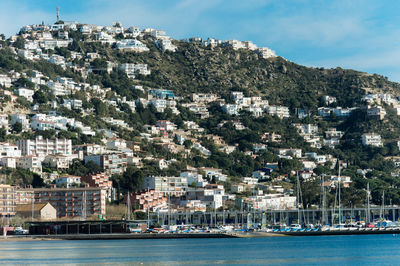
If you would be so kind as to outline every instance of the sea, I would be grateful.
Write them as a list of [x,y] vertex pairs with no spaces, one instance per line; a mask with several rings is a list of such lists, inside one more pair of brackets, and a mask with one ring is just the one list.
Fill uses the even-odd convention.
[[58,241],[0,241],[0,264],[7,265],[400,265],[400,235],[356,235],[354,236],[321,236],[287,237],[239,238],[213,239],[171,239],[121,240]]

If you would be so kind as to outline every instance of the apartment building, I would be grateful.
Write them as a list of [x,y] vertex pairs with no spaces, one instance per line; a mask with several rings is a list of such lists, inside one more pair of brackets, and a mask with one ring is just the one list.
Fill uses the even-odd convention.
[[127,166],[127,154],[121,153],[112,153],[114,154],[109,154],[95,155],[85,156],[85,163],[92,161],[101,167],[104,171],[104,173],[110,176],[114,174],[121,174],[126,170]]
[[135,193],[131,193],[130,196],[131,206],[134,206],[137,211],[139,209],[143,211],[151,210],[153,211],[158,208],[167,206],[167,199],[164,195],[164,193],[153,189],[149,189],[151,190],[146,190]]
[[34,193],[33,188],[29,187],[25,188],[16,188],[15,191],[15,203],[16,205],[31,204],[33,199],[34,199]]
[[105,215],[106,211],[106,191],[101,188],[94,188],[87,187],[83,188],[38,188],[34,189],[35,199],[35,203],[49,203],[57,209],[57,217],[85,217],[96,215]]
[[151,72],[148,68],[147,64],[140,64],[128,63],[124,63],[126,64],[121,64],[120,69],[126,73],[128,77],[133,79],[137,73],[143,75],[150,75],[151,73]]
[[276,116],[282,119],[282,118],[286,118],[290,117],[290,112],[288,107],[282,106],[267,106],[265,109],[265,111],[267,114]]
[[142,188],[143,190],[152,189],[166,193],[169,193],[176,196],[185,194],[188,186],[187,178],[185,177],[171,177],[153,176],[149,176],[145,178],[142,184]]
[[115,199],[114,194],[113,182],[111,181],[109,176],[107,174],[103,173],[99,173],[95,174],[89,174],[81,178],[82,182],[86,183],[89,187],[97,187],[104,188],[106,191],[106,196],[108,201]]
[[34,140],[17,140],[17,144],[23,155],[36,155],[41,157],[45,157],[46,155],[55,154],[61,154],[68,155],[72,154],[72,141],[69,139],[57,139],[59,138],[51,139],[45,139],[41,136],[37,136]]
[[0,184],[0,217],[5,217],[14,216],[15,214],[16,201],[15,200],[15,187],[13,187],[9,185]]

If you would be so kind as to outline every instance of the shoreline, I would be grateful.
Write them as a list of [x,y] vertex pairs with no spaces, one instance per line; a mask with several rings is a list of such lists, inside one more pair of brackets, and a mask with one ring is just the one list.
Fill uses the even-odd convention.
[[127,233],[119,233],[115,234],[85,234],[51,235],[12,235],[4,237],[0,237],[0,242],[5,241],[36,241],[67,240],[112,240],[135,239],[176,239],[199,238],[239,238],[239,236],[235,234],[213,233],[188,233],[166,234],[147,234],[133,233],[131,234]]
[[139,233],[133,233],[131,234],[127,233],[105,234],[85,234],[51,235],[12,235],[0,237],[0,242],[15,241],[43,241],[66,240],[114,240],[147,239],[177,239],[200,238],[249,238],[272,237],[285,237],[308,236],[327,236],[350,235],[367,235],[400,234],[400,230],[371,230],[361,231],[355,230],[353,231],[328,231],[306,232],[262,232],[240,233],[178,233],[159,234]]

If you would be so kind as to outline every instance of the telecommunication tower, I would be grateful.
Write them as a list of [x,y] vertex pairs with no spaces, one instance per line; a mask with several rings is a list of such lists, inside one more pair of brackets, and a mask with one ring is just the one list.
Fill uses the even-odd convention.
[[60,19],[60,11],[59,13],[60,9],[59,7],[56,7],[57,13],[57,21],[61,20]]

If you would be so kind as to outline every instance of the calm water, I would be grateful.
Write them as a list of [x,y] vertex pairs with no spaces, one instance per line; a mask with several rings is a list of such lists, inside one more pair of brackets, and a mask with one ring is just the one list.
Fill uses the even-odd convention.
[[69,264],[94,265],[114,265],[118,264],[131,265],[211,265],[215,264],[228,265],[264,265],[275,264],[298,265],[330,265],[334,264],[347,265],[400,265],[400,235],[368,235],[366,236],[332,236],[298,237],[253,238],[241,239],[192,239],[162,240],[121,240],[99,241],[47,241],[17,242],[0,242],[0,264],[46,264],[65,265]]

